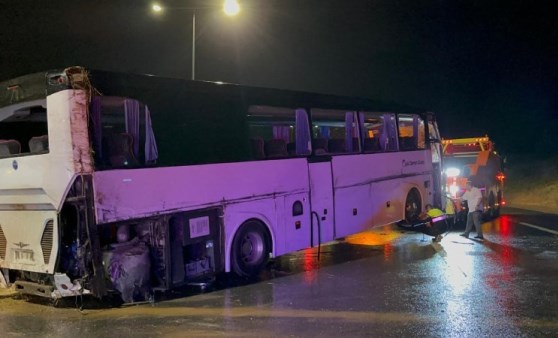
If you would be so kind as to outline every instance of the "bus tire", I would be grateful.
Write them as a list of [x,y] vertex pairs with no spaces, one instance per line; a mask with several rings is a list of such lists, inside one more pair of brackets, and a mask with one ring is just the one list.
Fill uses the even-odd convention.
[[417,221],[421,212],[422,208],[421,198],[419,192],[416,188],[412,188],[407,195],[405,203],[405,222],[411,224]]
[[266,228],[261,222],[254,220],[250,220],[243,224],[236,233],[232,243],[231,254],[231,259],[232,271],[237,275],[241,277],[256,277],[265,266],[268,261],[271,249],[270,236]]

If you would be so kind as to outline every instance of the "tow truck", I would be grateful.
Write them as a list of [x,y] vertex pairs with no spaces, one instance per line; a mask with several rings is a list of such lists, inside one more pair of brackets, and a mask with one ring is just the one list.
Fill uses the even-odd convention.
[[[480,137],[449,139],[442,139],[443,161],[443,172],[445,176],[445,191],[450,196],[453,201],[457,201],[464,191],[467,180],[471,180],[472,184],[480,189],[483,195],[484,213],[485,218],[494,218],[498,216],[500,211],[500,207],[505,205],[504,194],[504,182],[505,178],[504,169],[504,160],[497,152],[493,143],[488,136]],[[461,209],[459,204],[457,210]]]

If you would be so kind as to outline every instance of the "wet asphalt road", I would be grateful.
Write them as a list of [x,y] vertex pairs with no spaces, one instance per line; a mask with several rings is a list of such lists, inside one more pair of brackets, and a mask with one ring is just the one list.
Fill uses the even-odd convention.
[[180,294],[157,303],[106,309],[55,308],[8,297],[0,298],[0,336],[83,337],[145,337],[158,336],[181,337],[410,337],[537,337],[558,336],[558,216],[508,208],[502,217],[482,224],[486,239],[482,241],[459,237],[459,229],[452,231],[439,243],[432,243],[429,237],[401,230],[394,226],[383,227],[322,246],[319,251],[315,248],[280,257],[254,282],[227,280],[217,284],[214,289],[188,295]]

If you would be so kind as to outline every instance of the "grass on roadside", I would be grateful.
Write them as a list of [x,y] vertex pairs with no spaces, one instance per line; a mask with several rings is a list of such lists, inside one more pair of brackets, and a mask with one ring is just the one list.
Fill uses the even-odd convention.
[[507,177],[505,191],[505,197],[509,206],[526,207],[532,207],[542,209],[549,209],[558,210],[558,156],[550,157],[546,159],[532,159],[518,156],[508,160],[506,174]]

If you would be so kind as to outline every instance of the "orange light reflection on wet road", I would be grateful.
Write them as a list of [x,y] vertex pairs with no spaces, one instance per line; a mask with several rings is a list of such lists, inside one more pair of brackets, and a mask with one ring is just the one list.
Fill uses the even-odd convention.
[[392,242],[400,237],[401,237],[401,233],[393,230],[393,229],[386,227],[381,229],[374,229],[346,237],[345,242],[355,245],[380,246],[383,246],[384,261],[388,261],[393,257],[394,248]]
[[351,244],[360,245],[379,246],[387,244],[400,237],[402,233],[394,231],[391,229],[384,228],[380,230],[371,230],[359,233],[349,236],[345,237],[345,242]]
[[303,258],[304,282],[307,284],[315,284],[316,280],[318,268],[319,268],[317,258],[317,251],[313,248],[308,248],[303,250]]

